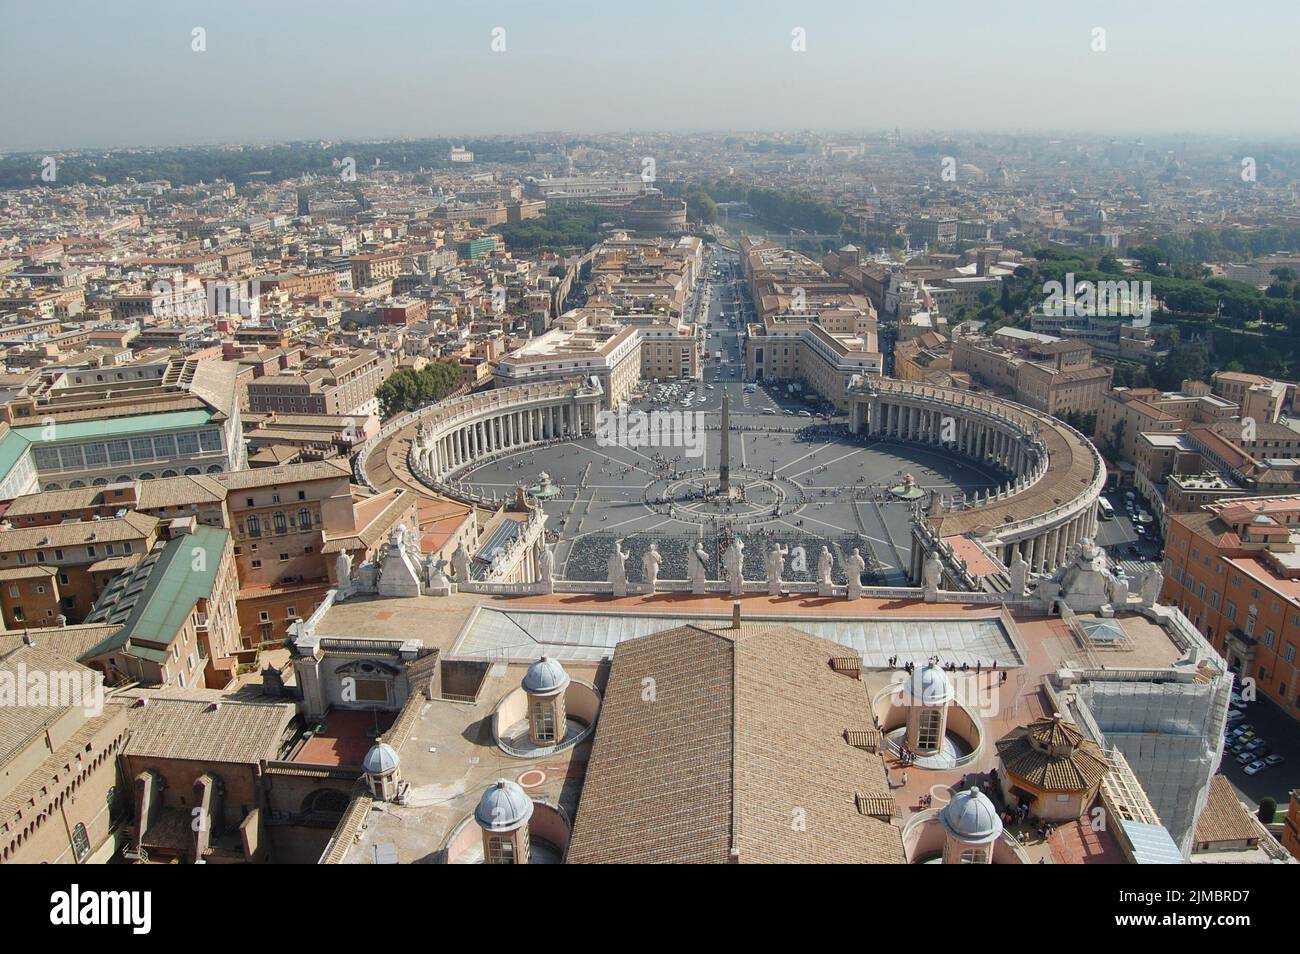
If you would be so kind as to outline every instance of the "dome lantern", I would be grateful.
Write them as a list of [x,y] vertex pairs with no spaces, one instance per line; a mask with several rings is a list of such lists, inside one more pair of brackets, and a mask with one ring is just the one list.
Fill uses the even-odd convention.
[[570,682],[570,678],[559,661],[547,656],[543,656],[529,667],[520,685],[527,697],[530,742],[539,747],[556,746],[565,738],[567,726],[567,714],[565,702],[565,692]]
[[970,863],[985,864],[992,863],[993,844],[1001,837],[1003,830],[1002,820],[993,802],[977,788],[972,787],[954,795],[949,803],[939,814],[945,832],[944,863]]
[[502,778],[487,788],[480,799],[474,813],[475,820],[482,830],[485,862],[491,864],[527,864],[529,860],[529,824],[534,808],[532,800],[517,783]]

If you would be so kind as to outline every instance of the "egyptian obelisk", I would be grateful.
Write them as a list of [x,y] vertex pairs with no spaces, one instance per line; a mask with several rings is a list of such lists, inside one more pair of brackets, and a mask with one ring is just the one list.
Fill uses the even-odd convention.
[[718,494],[726,496],[730,494],[729,471],[729,395],[724,385],[721,414],[721,444]]

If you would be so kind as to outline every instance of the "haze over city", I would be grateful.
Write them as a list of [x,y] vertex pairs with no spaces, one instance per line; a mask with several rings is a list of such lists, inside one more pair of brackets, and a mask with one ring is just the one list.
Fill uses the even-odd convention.
[[[1083,6],[1031,3],[784,2],[619,4],[583,0],[552,7],[531,3],[420,2],[416,0],[186,3],[140,0],[122,5],[76,0],[68,3],[15,5],[6,10],[0,73],[10,94],[0,105],[0,148],[7,150],[317,139],[521,133],[532,131],[878,129],[1076,131],[1141,134],[1184,132],[1291,139],[1299,132],[1293,52],[1300,8],[1282,0],[1237,7],[1207,2],[1097,2]],[[206,51],[192,50],[192,29],[206,29]],[[804,50],[792,50],[795,29],[804,30]],[[493,31],[500,28],[505,49],[492,50]],[[1104,51],[1095,50],[1095,28],[1104,29]]]

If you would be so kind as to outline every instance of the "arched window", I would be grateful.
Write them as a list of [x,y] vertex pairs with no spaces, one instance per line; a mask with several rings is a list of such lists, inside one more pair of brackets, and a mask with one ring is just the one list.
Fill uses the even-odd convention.
[[250,515],[246,522],[248,535],[251,537],[260,537],[261,531],[260,518],[256,515]]

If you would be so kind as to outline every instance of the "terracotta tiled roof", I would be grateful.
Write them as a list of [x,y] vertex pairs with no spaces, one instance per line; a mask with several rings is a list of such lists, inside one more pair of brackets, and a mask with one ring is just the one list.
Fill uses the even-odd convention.
[[895,801],[892,793],[877,791],[873,792],[855,792],[855,803],[860,814],[878,819],[882,821],[889,821],[893,816],[896,809]]
[[[190,761],[253,763],[278,757],[281,740],[297,712],[293,703],[237,701],[215,690],[136,689],[115,696],[114,700],[130,705],[126,713],[132,734],[123,754]],[[133,704],[142,699],[147,700],[146,704]]]
[[621,643],[614,656],[568,858],[569,862],[716,863],[902,863],[904,859],[899,828],[859,812],[857,794],[889,791],[883,760],[845,742],[844,727],[871,718],[863,685],[832,670],[831,660],[843,654],[843,647],[792,628],[747,625],[738,630],[684,626]]
[[873,753],[879,751],[882,736],[879,730],[874,728],[861,730],[845,729],[843,735],[847,744]]
[[1254,819],[1241,804],[1239,797],[1228,779],[1219,773],[1212,778],[1210,791],[1206,806],[1198,820],[1194,842],[1229,842],[1260,838],[1259,827]]
[[996,746],[1004,768],[1008,774],[1047,791],[1066,792],[1086,791],[1096,786],[1109,770],[1109,763],[1100,747],[1093,741],[1084,737],[1075,726],[1063,719],[1050,717],[1036,720],[1025,727],[1016,730],[997,742]]

